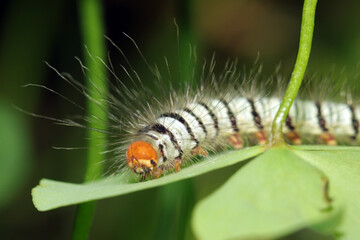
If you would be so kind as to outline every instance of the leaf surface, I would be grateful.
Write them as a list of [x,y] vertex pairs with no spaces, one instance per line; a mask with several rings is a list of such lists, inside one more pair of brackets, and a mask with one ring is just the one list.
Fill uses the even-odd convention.
[[270,149],[250,162],[237,172],[220,188],[212,194],[198,203],[194,211],[192,221],[193,228],[199,239],[270,239],[280,237],[308,226],[327,222],[332,223],[331,219],[340,215],[330,210],[331,203],[324,187],[327,179],[324,173],[305,161],[290,149],[285,147]]
[[60,207],[84,202],[112,197],[159,186],[197,176],[205,173],[211,171],[228,166],[255,156],[263,152],[263,147],[259,146],[256,146],[236,151],[230,151],[211,156],[195,164],[183,169],[179,172],[174,174],[170,174],[161,178],[139,183],[135,180],[133,174],[123,174],[118,176],[105,178],[105,179],[83,184],[78,184],[68,183],[46,179],[42,179],[39,185],[32,189],[33,202],[36,208],[40,211],[44,211],[54,209]]
[[341,239],[347,240],[360,239],[360,147],[328,147],[327,151],[300,151],[301,147],[298,147],[299,151],[295,151],[296,154],[314,166],[320,169],[327,174],[330,183],[329,188],[333,199],[334,205],[341,205],[344,209],[344,215],[342,221],[337,229],[337,233]]

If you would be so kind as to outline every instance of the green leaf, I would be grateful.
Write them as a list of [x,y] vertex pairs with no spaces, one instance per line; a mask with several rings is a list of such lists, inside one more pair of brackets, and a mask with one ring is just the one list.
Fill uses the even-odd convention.
[[[330,190],[334,201],[334,205],[340,205],[344,207],[344,214],[343,219],[337,229],[338,234],[342,237],[340,239],[352,240],[355,239],[360,239],[360,147],[327,147],[327,151],[295,151],[296,154],[302,158],[327,174],[330,182]],[[295,148],[301,150],[301,147]]]
[[123,174],[119,176],[112,177],[84,184],[75,184],[56,181],[45,179],[41,180],[39,185],[32,189],[33,202],[36,208],[40,211],[45,211],[60,207],[88,201],[102,199],[112,197],[163,185],[173,182],[197,176],[207,172],[231,165],[258,155],[264,151],[262,146],[256,146],[236,151],[231,151],[215,155],[186,168],[175,174],[170,174],[161,178],[139,183],[134,183],[134,178],[132,174]]
[[270,149],[246,165],[232,176],[221,188],[197,204],[194,211],[192,221],[193,228],[198,238],[203,239],[271,239],[285,235],[311,225],[328,222],[333,223],[330,219],[340,215],[331,209],[328,193],[324,191],[327,178],[321,171],[304,161],[290,149],[283,147]]

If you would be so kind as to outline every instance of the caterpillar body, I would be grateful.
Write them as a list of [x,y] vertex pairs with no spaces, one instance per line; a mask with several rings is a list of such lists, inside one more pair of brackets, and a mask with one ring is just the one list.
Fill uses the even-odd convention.
[[[180,108],[175,107],[173,111],[160,113],[155,120],[137,131],[135,140],[129,145],[126,155],[128,166],[136,173],[141,175],[145,178],[150,176],[159,177],[163,171],[171,168],[179,171],[183,161],[191,155],[207,155],[206,148],[215,148],[220,144],[228,143],[236,149],[242,148],[243,144],[242,135],[252,135],[261,144],[265,143],[273,120],[281,101],[278,97],[263,97],[256,100],[240,96],[229,98],[211,98],[203,97],[201,101],[194,100],[189,102]],[[359,131],[359,124],[360,108],[349,104],[326,102],[317,102],[306,100],[296,100],[293,105],[287,118],[283,134],[294,144],[301,144],[300,134],[307,135],[319,136],[322,141],[328,145],[337,145],[335,137],[346,136],[355,141]]]
[[[107,81],[110,85],[110,92],[105,95],[100,94],[101,100],[95,100],[91,97],[92,93],[87,87],[74,80],[70,75],[61,73],[49,65],[57,74],[87,98],[100,106],[103,101],[110,107],[101,109],[107,114],[109,120],[107,129],[90,129],[107,134],[109,140],[107,153],[114,155],[111,170],[115,169],[116,173],[125,169],[132,171],[142,179],[157,178],[169,171],[178,171],[196,156],[207,156],[209,151],[216,152],[231,145],[234,149],[241,149],[247,141],[254,141],[258,144],[264,144],[268,139],[273,120],[281,103],[281,98],[275,95],[271,96],[254,88],[260,79],[261,67],[256,64],[252,70],[240,72],[237,68],[237,62],[227,62],[221,75],[217,76],[214,73],[215,62],[213,58],[208,66],[204,63],[199,77],[191,69],[190,83],[184,88],[180,85],[177,92],[171,85],[169,90],[156,66],[152,68],[140,53],[144,61],[157,81],[153,82],[157,90],[164,91],[159,94],[146,88],[139,76],[127,60],[125,54],[109,39],[125,58],[131,71],[122,66],[121,67],[129,81],[127,85],[117,75],[110,60],[108,65],[101,59],[97,59],[89,53],[93,60],[97,60],[97,64],[104,65],[114,79],[116,84],[108,79],[97,76],[103,81]],[[360,107],[356,107],[352,100],[348,100],[344,103],[336,103],[327,101],[296,99],[285,122],[284,133],[285,138],[292,144],[301,144],[306,137],[316,137],[328,145],[336,145],[338,140],[342,140],[355,142],[359,133]],[[85,123],[74,120],[45,117],[63,125],[87,128],[87,124],[94,119],[102,121],[101,117],[90,116],[83,119]],[[68,98],[57,92],[44,86],[39,86],[55,93],[87,113],[86,109]],[[197,78],[200,86],[195,90],[189,86]],[[78,60],[86,77],[89,70]],[[259,89],[267,89],[266,85]]]

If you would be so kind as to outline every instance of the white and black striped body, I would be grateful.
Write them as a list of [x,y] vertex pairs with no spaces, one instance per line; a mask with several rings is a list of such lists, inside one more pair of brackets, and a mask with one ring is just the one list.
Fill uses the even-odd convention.
[[[223,145],[227,138],[233,134],[250,135],[260,131],[268,132],[280,104],[281,100],[275,97],[266,97],[256,100],[248,99],[244,97],[235,97],[230,100],[211,98],[205,101],[189,103],[183,108],[160,114],[153,123],[140,130],[137,137],[138,140],[149,142],[158,153],[159,160],[158,167],[169,164],[169,167],[175,159],[182,159],[190,154],[192,150],[198,147],[204,147],[205,149],[210,146]],[[360,108],[355,108],[350,105],[345,104],[326,102],[318,103],[311,101],[303,100],[296,100],[291,109],[284,128],[284,132],[294,131],[298,132],[302,135],[319,135],[325,132],[328,132],[336,136],[340,135],[355,139],[358,134],[359,123],[356,116],[360,116]]]

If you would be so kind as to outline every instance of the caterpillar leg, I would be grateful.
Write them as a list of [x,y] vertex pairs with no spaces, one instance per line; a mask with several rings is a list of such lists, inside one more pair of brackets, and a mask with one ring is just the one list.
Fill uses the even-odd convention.
[[181,158],[176,158],[175,161],[175,172],[179,172],[181,168]]
[[208,154],[206,150],[200,147],[197,147],[191,150],[191,152],[192,155],[198,155],[206,157],[208,156]]
[[232,135],[228,138],[231,144],[234,148],[235,149],[239,149],[243,148],[243,141],[240,135],[241,134],[236,133]]
[[337,142],[335,138],[331,133],[327,132],[323,132],[320,136],[321,140],[325,142],[328,145],[333,146],[337,145]]
[[302,142],[299,134],[295,131],[290,131],[286,133],[286,137],[292,142],[292,144],[296,145],[300,145]]
[[260,130],[254,134],[256,135],[255,136],[259,143],[260,144],[265,144],[267,140],[267,137],[265,132],[263,131],[265,130]]
[[160,166],[160,167],[156,169],[154,173],[154,177],[155,179],[159,178],[162,174],[163,170],[163,166]]

